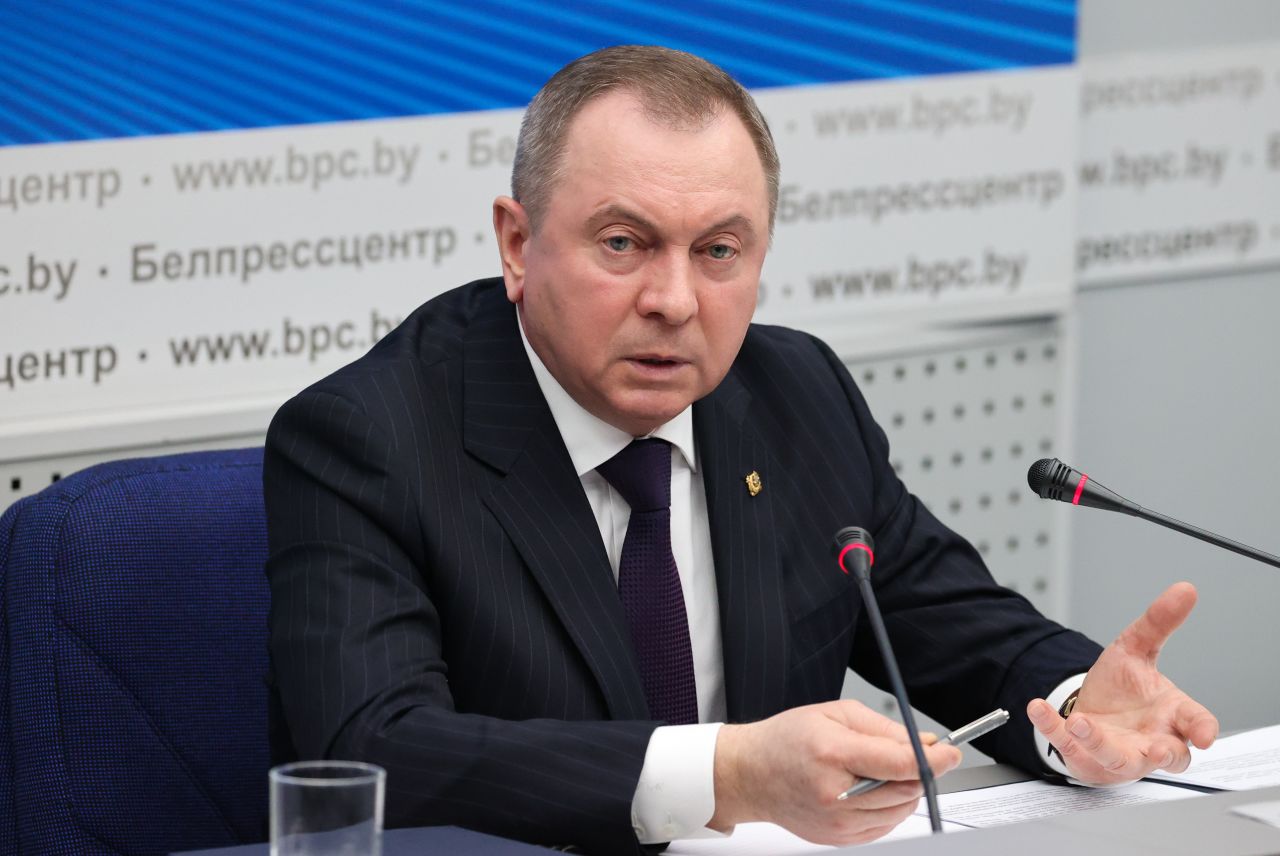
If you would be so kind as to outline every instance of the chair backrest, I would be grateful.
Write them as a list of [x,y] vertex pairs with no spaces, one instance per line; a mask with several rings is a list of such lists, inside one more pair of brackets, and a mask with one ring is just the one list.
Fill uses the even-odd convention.
[[156,854],[264,840],[266,834],[268,743],[266,534],[261,485],[261,449],[183,454],[102,464],[75,474],[10,507],[0,522],[0,854]]

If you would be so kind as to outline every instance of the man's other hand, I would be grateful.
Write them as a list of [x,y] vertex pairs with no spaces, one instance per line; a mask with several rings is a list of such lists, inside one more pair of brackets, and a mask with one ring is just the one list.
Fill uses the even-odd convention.
[[[722,726],[717,739],[715,761],[715,813],[707,826],[725,832],[739,822],[767,820],[815,843],[845,845],[871,841],[886,834],[911,814],[923,792],[906,728],[852,700],[842,700],[792,709],[756,723]],[[936,776],[959,766],[962,755],[956,747],[928,745],[925,754]],[[889,783],[862,796],[838,802],[837,796],[862,778],[885,779]]]
[[1160,648],[1189,615],[1197,599],[1195,587],[1185,582],[1171,586],[1103,652],[1086,677],[1073,710],[1065,720],[1043,698],[1030,701],[1027,712],[1034,725],[1061,754],[1071,776],[1084,783],[1104,785],[1135,781],[1157,769],[1180,773],[1190,764],[1188,742],[1202,749],[1210,747],[1218,732],[1218,720],[1157,670],[1156,661]]

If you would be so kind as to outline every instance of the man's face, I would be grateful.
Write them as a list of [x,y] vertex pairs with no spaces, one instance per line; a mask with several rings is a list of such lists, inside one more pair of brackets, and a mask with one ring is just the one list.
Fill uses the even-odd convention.
[[527,339],[555,378],[586,410],[636,437],[648,433],[715,388],[725,376],[740,347],[755,307],[760,272],[768,244],[768,195],[761,161],[742,122],[728,109],[700,130],[675,130],[650,121],[633,95],[616,91],[590,102],[571,123],[564,155],[564,169],[545,206],[537,233],[533,234],[522,206],[507,197],[496,200],[493,218],[501,247],[507,296],[520,307]]

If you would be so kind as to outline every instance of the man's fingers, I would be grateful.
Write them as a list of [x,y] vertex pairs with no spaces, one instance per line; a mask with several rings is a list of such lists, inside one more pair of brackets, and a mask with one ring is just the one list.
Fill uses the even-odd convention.
[[915,811],[919,800],[914,800],[877,810],[862,817],[862,821],[868,824],[866,834],[861,838],[862,842],[873,840],[882,836],[898,826]]
[[1190,583],[1182,582],[1170,586],[1148,607],[1144,614],[1128,626],[1119,639],[1126,649],[1137,655],[1154,661],[1160,650],[1169,637],[1185,620],[1193,609],[1197,599],[1196,589]]
[[936,777],[960,766],[963,760],[963,754],[957,746],[948,745],[925,746],[925,755]]
[[1159,767],[1177,773],[1185,769],[1190,759],[1186,745],[1173,736],[1156,737],[1146,742],[1110,735],[1087,716],[1076,713],[1064,721],[1044,700],[1036,700],[1028,704],[1028,715],[1039,732],[1060,752],[1072,775],[1080,779],[1100,784],[1141,778]]
[[840,700],[829,705],[828,716],[848,728],[872,736],[903,740],[907,740],[907,733],[903,725],[870,709],[861,703],[851,700]]
[[[1108,735],[1105,729],[1098,727],[1085,715],[1073,713],[1065,722],[1065,729],[1075,741],[1077,746],[1084,752],[1100,767],[1110,773],[1137,778],[1149,771],[1135,768],[1140,768],[1144,759],[1133,747]],[[1060,750],[1066,758],[1065,750]]]
[[[862,807],[862,798],[839,804],[840,808],[834,812],[825,813],[821,820],[810,829],[792,829],[791,831],[813,842],[845,846],[872,841],[888,833],[914,812],[919,804],[919,797],[877,807]],[[883,786],[879,791],[906,787],[899,784]],[[899,794],[906,792],[899,789]]]
[[1066,722],[1044,699],[1036,699],[1028,703],[1027,713],[1034,726],[1065,759],[1069,754],[1077,754],[1080,750],[1071,734],[1066,730]]
[[897,827],[915,811],[915,802],[867,813],[861,813],[857,820],[847,832],[838,836],[838,844],[845,845],[865,844],[883,837]]
[[1065,763],[1070,766],[1078,761],[1091,762],[1091,758],[1083,749],[1075,738],[1067,729],[1066,721],[1043,699],[1035,699],[1028,704],[1027,713],[1034,726],[1061,755]]
[[1189,698],[1180,703],[1175,712],[1175,725],[1179,733],[1198,748],[1205,749],[1212,745],[1218,733],[1219,723],[1215,716],[1200,704]]
[[[909,744],[892,738],[863,736],[855,741],[850,741],[840,761],[844,768],[860,778],[872,778],[893,781],[918,781],[919,773],[913,750]],[[925,756],[935,774],[940,775],[959,765],[962,757],[958,749],[948,745],[925,746]]]
[[858,777],[899,781],[915,778],[915,764],[910,747],[892,738],[863,735],[847,741],[839,758],[841,766]]
[[892,832],[898,824],[896,824],[872,827],[861,831],[855,836],[849,840],[842,843],[846,845],[858,845],[865,844],[876,841]]
[[844,804],[856,809],[869,810],[893,807],[908,803],[915,804],[923,794],[923,788],[919,781],[891,781],[867,793],[847,799]]
[[1174,773],[1184,772],[1190,762],[1190,753],[1185,743],[1173,737],[1166,737],[1153,740],[1146,753],[1151,769],[1161,769]]

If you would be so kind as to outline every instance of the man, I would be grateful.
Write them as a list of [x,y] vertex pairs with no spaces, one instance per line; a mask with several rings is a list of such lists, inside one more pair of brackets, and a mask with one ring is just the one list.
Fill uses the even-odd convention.
[[[1190,585],[1172,587],[1107,650],[1039,615],[1024,599],[995,585],[973,549],[929,514],[893,475],[886,441],[847,371],[823,343],[794,331],[750,325],[778,191],[778,162],[767,127],[750,97],[719,69],[685,53],[625,46],[593,53],[558,72],[529,107],[520,135],[511,195],[493,203],[503,278],[469,284],[427,303],[366,356],[288,402],[271,425],[265,471],[271,542],[271,654],[293,750],[305,757],[354,757],[387,766],[389,825],[453,823],[522,839],[613,854],[750,820],[772,820],[815,842],[849,843],[880,837],[912,812],[921,790],[903,729],[853,701],[836,701],[846,667],[885,682],[857,593],[829,556],[830,536],[845,524],[866,526],[878,539],[875,586],[915,704],[951,725],[1006,706],[1016,719],[980,743],[994,757],[1044,770],[1033,730],[1058,748],[1070,776],[1102,785],[1188,764],[1187,740],[1207,747],[1217,721],[1155,670],[1155,654],[1195,602]],[[860,777],[890,778],[892,784],[845,803],[834,798]],[[957,749],[930,745],[926,754],[938,774],[960,762]],[[1087,674],[1066,720],[1057,708]]]

